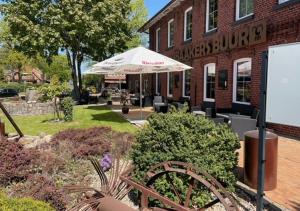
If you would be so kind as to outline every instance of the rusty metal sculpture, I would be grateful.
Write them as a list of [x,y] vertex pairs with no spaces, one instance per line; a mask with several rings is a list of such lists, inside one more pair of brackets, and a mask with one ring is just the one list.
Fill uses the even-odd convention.
[[[132,189],[138,190],[141,194],[140,210],[145,211],[160,211],[173,210],[183,211],[204,210],[214,205],[219,202],[224,206],[225,210],[229,211],[234,210],[239,210],[235,200],[217,180],[205,171],[195,167],[191,164],[187,163],[171,161],[161,163],[154,166],[148,171],[145,177],[146,186],[138,183],[133,180],[132,177],[133,168],[128,168],[126,171],[125,168],[129,166],[129,162],[123,161],[122,167],[120,167],[120,161],[118,158],[110,174],[110,179],[107,178],[99,163],[95,160],[91,160],[100,178],[101,184],[101,189],[100,191],[93,188],[89,188],[77,186],[69,186],[65,188],[71,192],[85,192],[94,191],[93,195],[85,199],[74,208],[71,210],[88,210],[111,211],[132,211],[135,209],[128,207],[119,201],[125,197]],[[204,186],[211,192],[214,197],[214,199],[206,205],[200,208],[193,204],[191,198],[193,191],[197,188],[197,184],[200,184]],[[168,198],[160,194],[155,188],[155,182],[164,176],[169,183],[178,199],[179,203]],[[182,194],[177,190],[169,174],[183,175],[182,176],[189,178],[188,190],[184,200],[181,198]],[[149,207],[149,198],[158,200],[163,206],[161,207]]]

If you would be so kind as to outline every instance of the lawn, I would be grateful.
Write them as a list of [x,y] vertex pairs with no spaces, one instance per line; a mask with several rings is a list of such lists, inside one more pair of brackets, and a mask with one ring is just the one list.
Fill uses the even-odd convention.
[[[87,128],[103,126],[107,126],[111,127],[114,131],[134,133],[137,129],[133,126],[120,115],[112,111],[108,108],[103,106],[74,106],[74,121],[70,122],[55,123],[48,120],[53,119],[53,114],[46,115],[32,116],[15,116],[13,117],[16,122],[24,134],[29,135],[40,135],[41,133],[52,134],[71,128]],[[6,131],[10,133],[16,131],[4,116],[1,112],[0,118],[5,121],[6,127]]]

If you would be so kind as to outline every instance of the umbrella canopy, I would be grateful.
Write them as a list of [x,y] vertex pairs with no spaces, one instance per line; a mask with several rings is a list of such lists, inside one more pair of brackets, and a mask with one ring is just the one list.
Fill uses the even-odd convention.
[[111,58],[96,64],[92,66],[94,67],[89,71],[89,74],[96,73],[104,73],[127,74],[140,74],[151,73],[170,72],[183,71],[188,69],[192,69],[192,67],[186,65],[175,60],[155,52],[150,50],[143,47],[137,47],[115,56]]

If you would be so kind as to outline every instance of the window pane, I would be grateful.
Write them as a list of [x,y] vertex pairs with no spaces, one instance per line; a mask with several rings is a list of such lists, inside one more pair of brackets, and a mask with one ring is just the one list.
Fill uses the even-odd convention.
[[190,10],[190,11],[186,13],[186,38],[185,36],[186,40],[193,38],[192,37],[192,10]]
[[209,65],[208,67],[207,65],[206,74],[206,98],[210,99],[214,99],[215,97],[215,66],[213,65]]
[[254,7],[253,0],[238,0],[240,1],[239,4],[240,2],[239,9],[239,18],[245,17],[246,16],[252,14],[254,10],[253,5]]
[[184,92],[185,90],[184,95],[185,96],[190,96],[191,79],[191,70],[186,70],[184,74],[185,74],[185,82],[184,87],[185,85]]
[[250,95],[251,85],[251,62],[249,61],[245,61],[247,62],[243,62],[237,63],[237,86],[236,91],[237,89],[236,96],[236,100],[240,102],[250,102],[251,94]]
[[173,21],[169,23],[169,47],[175,46],[174,45],[174,21]]
[[217,0],[209,0],[208,11],[208,30],[211,30],[217,28],[217,24],[218,10],[218,5]]

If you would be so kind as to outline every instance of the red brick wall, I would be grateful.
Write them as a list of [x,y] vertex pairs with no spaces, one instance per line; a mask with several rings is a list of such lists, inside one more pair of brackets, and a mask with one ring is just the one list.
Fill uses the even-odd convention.
[[[191,86],[191,97],[192,105],[201,105],[203,101],[204,65],[212,62],[216,63],[216,108],[230,108],[232,105],[233,79],[233,65],[234,61],[241,58],[250,57],[252,60],[252,74],[251,97],[251,104],[257,108],[259,104],[260,77],[261,71],[261,56],[262,52],[267,50],[269,46],[280,44],[296,42],[300,42],[300,3],[293,4],[277,9],[276,8],[278,0],[265,0],[255,1],[254,18],[240,23],[235,22],[235,0],[219,0],[218,21],[218,28],[216,32],[209,35],[205,33],[206,0],[197,1],[187,0],[159,21],[149,29],[150,35],[150,49],[155,50],[156,37],[155,36],[157,27],[161,29],[161,34],[160,38],[161,44],[159,52],[168,56],[172,56],[175,49],[188,44],[183,42],[184,13],[187,8],[193,6],[193,37],[192,42],[195,43],[204,39],[209,39],[214,38],[222,34],[234,31],[234,30],[243,26],[263,19],[267,19],[267,42],[254,46],[236,49],[218,54],[199,58],[186,62],[189,65],[193,66]],[[167,41],[167,31],[168,21],[174,17],[175,29],[175,47],[168,50]],[[224,90],[218,89],[218,71],[224,69],[228,70],[228,89]],[[159,77],[163,82],[162,90],[162,95],[167,96],[167,79],[166,74]],[[174,90],[174,98],[177,99],[182,95],[182,80],[179,87]],[[182,79],[182,73],[175,73],[180,75],[180,79]],[[287,129],[284,125],[282,129]]]

